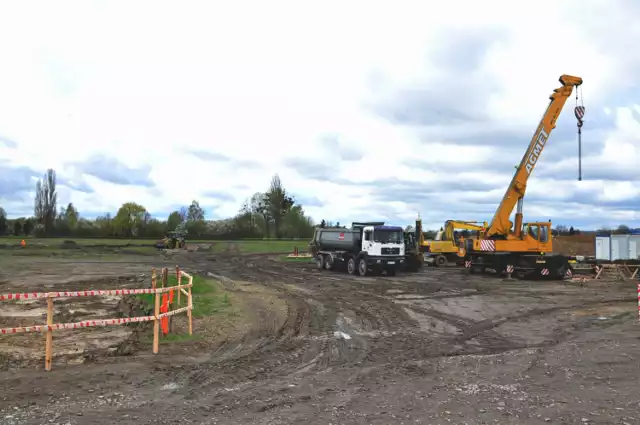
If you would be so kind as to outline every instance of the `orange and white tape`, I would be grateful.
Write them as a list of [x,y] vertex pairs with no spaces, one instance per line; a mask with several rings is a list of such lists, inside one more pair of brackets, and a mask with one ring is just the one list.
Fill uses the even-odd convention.
[[23,327],[5,328],[0,330],[0,334],[8,334],[23,333],[52,331],[66,329],[76,329],[80,328],[127,324],[125,323],[144,322],[155,320],[155,316],[143,316],[141,317],[130,317],[114,319],[104,319],[88,320],[80,322],[48,325],[38,325]]
[[[154,316],[144,316],[140,317],[129,317],[114,319],[105,319],[87,320],[79,322],[48,325],[37,325],[22,327],[17,327],[0,329],[0,335],[10,334],[39,332],[43,332],[67,329],[75,329],[91,327],[117,325],[121,325],[129,323],[135,323],[152,321],[157,318]],[[191,307],[185,307],[165,313],[164,313],[157,316],[158,319],[188,311]]]
[[[145,294],[164,293],[178,288],[176,287],[153,288],[136,289],[97,290],[73,291],[47,292],[36,292],[22,293],[0,294],[0,301],[11,300],[34,299],[53,297],[77,297],[100,296],[113,296],[128,295]],[[191,284],[180,285],[184,287],[190,286]]]

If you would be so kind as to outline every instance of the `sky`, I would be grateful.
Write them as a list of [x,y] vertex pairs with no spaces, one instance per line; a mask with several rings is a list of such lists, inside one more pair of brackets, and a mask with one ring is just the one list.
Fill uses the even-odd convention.
[[583,181],[578,181],[578,147],[573,97],[569,100],[528,183],[524,206],[525,221],[548,220],[585,229],[624,224],[640,227],[640,53],[635,41],[640,39],[640,3],[629,0],[546,0],[517,4],[503,0],[455,3],[427,1],[253,1],[125,2],[84,0],[52,2],[2,2],[0,9],[0,204],[10,217],[32,216],[35,181],[50,167],[57,171],[59,204],[73,202],[83,217],[114,213],[122,203],[134,200],[160,219],[196,198],[211,220],[232,216],[253,193],[266,190],[275,172],[310,217],[344,223],[375,219],[405,225],[420,215],[426,228],[437,228],[447,219],[490,221],[563,73],[584,78]]

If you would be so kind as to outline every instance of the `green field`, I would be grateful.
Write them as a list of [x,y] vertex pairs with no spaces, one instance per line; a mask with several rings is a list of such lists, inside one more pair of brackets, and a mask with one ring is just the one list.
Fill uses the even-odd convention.
[[[142,253],[149,253],[154,252],[157,239],[123,239],[79,238],[75,239],[69,238],[25,238],[26,245],[24,252],[32,251],[36,255],[35,251],[59,251],[62,245],[68,248],[74,244],[79,248],[103,247],[107,248],[111,247],[115,249],[122,248],[127,251],[138,251]],[[187,244],[191,246],[198,245],[208,246],[211,253],[221,252],[258,253],[291,253],[296,246],[300,251],[306,251],[308,241],[304,240],[293,241],[289,240],[235,240],[227,241],[205,240],[187,240]],[[0,241],[0,245],[9,246],[18,246],[23,238],[17,237],[2,237]],[[69,245],[68,241],[74,242]]]

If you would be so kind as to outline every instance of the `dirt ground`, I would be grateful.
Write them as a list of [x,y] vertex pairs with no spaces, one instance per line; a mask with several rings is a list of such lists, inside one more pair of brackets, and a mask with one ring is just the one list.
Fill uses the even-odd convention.
[[[195,332],[212,333],[219,327],[215,338],[162,345],[159,355],[152,356],[149,344],[126,355],[97,355],[82,364],[56,362],[51,372],[15,363],[0,369],[0,424],[180,424],[640,424],[640,405],[637,394],[640,377],[640,331],[634,282],[587,282],[586,286],[546,282],[507,281],[488,276],[471,276],[459,269],[430,269],[391,278],[378,276],[362,278],[315,270],[312,264],[279,262],[279,256],[188,252],[170,259],[191,273],[218,278],[239,306],[240,322],[195,322]],[[67,287],[92,277],[106,285],[133,285],[151,266],[133,259],[126,263],[76,262],[67,282],[62,279],[60,262],[32,260],[20,278],[9,277],[13,265],[1,269],[0,292],[47,283]],[[144,257],[158,268],[165,259]],[[106,312],[117,307],[106,304],[95,308]],[[3,344],[16,336],[2,336]]]

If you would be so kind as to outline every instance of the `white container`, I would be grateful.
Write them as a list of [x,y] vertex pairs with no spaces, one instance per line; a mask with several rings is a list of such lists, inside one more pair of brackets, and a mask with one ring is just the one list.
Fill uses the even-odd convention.
[[640,260],[640,235],[636,234],[621,234],[607,236],[603,235],[597,236],[595,241],[596,249],[596,259],[599,260],[611,261],[622,260]]

